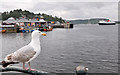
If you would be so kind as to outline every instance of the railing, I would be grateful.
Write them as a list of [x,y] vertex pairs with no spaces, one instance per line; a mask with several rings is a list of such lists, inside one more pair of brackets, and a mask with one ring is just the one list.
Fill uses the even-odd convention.
[[29,70],[25,70],[19,67],[14,66],[12,67],[2,68],[1,66],[0,71],[3,72],[7,72],[12,71],[24,73],[28,74],[37,75],[48,75],[48,73],[43,71],[41,71],[35,70],[37,71]]
[[[21,72],[21,73],[32,74],[32,75],[57,75],[57,74],[53,73],[44,72],[44,71],[38,71],[38,70],[24,70],[24,69],[22,69],[21,67],[17,67],[17,66],[10,66],[10,67],[3,68],[2,66],[0,67],[0,72],[4,73],[3,72],[8,72],[8,73],[11,71],[12,71],[12,72],[15,71],[15,72]],[[83,66],[78,66],[78,67],[76,67],[76,73],[74,75],[86,75],[87,71],[88,71],[88,68]],[[0,63],[0,65],[2,65],[2,63]],[[59,74],[58,75],[59,75]]]

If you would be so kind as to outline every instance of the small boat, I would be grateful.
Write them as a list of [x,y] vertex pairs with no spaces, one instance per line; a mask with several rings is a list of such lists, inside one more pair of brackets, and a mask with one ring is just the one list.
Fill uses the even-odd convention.
[[109,21],[106,21],[102,20],[101,22],[100,20],[98,24],[101,25],[115,25],[116,23],[116,22],[108,20]]
[[32,33],[34,30],[31,30]]
[[47,31],[52,31],[52,28],[48,28],[50,29],[47,29]]
[[40,31],[44,31],[44,29],[42,28],[37,29]]
[[23,29],[22,32],[25,33],[27,31]]

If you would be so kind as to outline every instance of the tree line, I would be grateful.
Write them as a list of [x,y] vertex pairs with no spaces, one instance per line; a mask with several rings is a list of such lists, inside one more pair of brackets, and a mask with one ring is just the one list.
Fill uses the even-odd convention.
[[24,16],[28,19],[32,19],[38,17],[39,19],[41,15],[42,16],[44,17],[44,20],[49,21],[59,21],[61,23],[65,22],[64,19],[60,18],[62,17],[56,17],[58,16],[53,17],[52,15],[48,15],[44,13],[41,14],[41,13],[36,14],[27,10],[17,9],[9,12],[4,12],[0,15],[2,15],[2,20],[6,20],[11,17],[15,18],[16,19],[17,19]]

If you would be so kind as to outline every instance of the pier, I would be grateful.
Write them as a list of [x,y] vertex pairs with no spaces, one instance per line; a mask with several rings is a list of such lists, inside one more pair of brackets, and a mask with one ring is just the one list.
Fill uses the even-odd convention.
[[73,28],[73,24],[68,24],[70,23],[66,24],[68,23],[64,24],[59,24],[53,25],[53,28]]

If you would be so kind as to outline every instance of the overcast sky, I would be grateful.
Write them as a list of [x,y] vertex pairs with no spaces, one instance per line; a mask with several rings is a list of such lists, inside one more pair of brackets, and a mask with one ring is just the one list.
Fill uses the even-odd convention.
[[16,9],[19,9],[28,10],[35,13],[47,13],[45,14],[56,16],[61,17],[68,20],[73,19],[80,19],[97,18],[101,17],[104,18],[108,18],[112,20],[117,20],[118,18],[118,0],[0,0],[0,10],[1,12],[8,11]]

